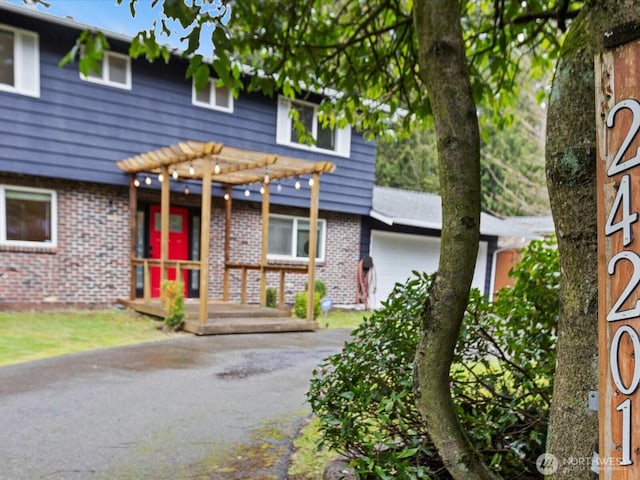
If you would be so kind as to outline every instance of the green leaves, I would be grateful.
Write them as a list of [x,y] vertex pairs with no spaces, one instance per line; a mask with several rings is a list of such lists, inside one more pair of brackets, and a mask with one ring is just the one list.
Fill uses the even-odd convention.
[[[484,461],[505,478],[525,478],[536,473],[535,459],[543,451],[555,360],[555,333],[558,311],[558,260],[554,242],[535,241],[525,252],[522,263],[512,272],[517,281],[513,289],[502,290],[495,302],[490,302],[475,290],[470,299],[451,374],[457,412],[470,439],[483,456]],[[420,331],[419,323],[432,277],[416,272],[404,285],[398,284],[380,310],[373,312],[353,333],[353,338],[340,353],[325,359],[314,373],[308,395],[313,411],[320,421],[321,443],[354,458],[359,473],[377,478],[409,479],[442,478],[443,464],[435,452],[415,405],[413,385],[413,361]]]
[[109,44],[103,32],[86,30],[81,33],[72,49],[60,60],[59,65],[61,67],[76,60],[76,57],[79,57],[78,67],[80,72],[86,76],[91,72],[100,74],[105,50],[110,49]]

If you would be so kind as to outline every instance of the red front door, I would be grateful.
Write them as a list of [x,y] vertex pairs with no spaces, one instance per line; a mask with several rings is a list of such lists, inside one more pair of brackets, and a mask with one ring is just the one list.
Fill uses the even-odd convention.
[[[170,207],[169,234],[169,241],[168,260],[187,260],[189,255],[189,240],[188,209],[180,207]],[[161,254],[161,209],[159,205],[150,205],[150,233],[149,237],[150,245],[150,258],[160,259]],[[161,276],[159,267],[152,267],[150,272],[151,276],[151,293],[152,297],[160,297],[160,280]],[[187,290],[188,272],[183,269],[182,278],[185,288],[184,295],[187,296]],[[168,268],[167,273],[168,279],[173,280],[176,278],[176,268]]]

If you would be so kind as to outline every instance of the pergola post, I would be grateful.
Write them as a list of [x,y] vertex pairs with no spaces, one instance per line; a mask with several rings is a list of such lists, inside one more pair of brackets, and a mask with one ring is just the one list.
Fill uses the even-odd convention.
[[130,300],[136,300],[136,267],[132,261],[137,257],[137,236],[137,188],[135,185],[136,174],[130,175],[129,190],[129,215],[130,237]]
[[260,274],[260,306],[265,308],[266,304],[267,272],[266,268],[267,264],[268,247],[269,225],[269,208],[270,196],[269,183],[263,184],[262,205],[262,238],[261,251]]
[[224,248],[224,264],[223,287],[223,301],[229,301],[229,270],[227,265],[230,260],[231,227],[232,203],[232,186],[228,184],[225,189],[225,225]]
[[161,187],[161,245],[160,268],[161,272],[160,279],[160,285],[162,289],[162,284],[167,278],[167,268],[166,264],[169,254],[169,232],[170,210],[170,189],[169,170],[167,165],[161,167],[161,174],[163,179]]
[[317,229],[318,219],[319,197],[319,173],[314,173],[312,177],[310,206],[309,227],[308,265],[307,304],[307,313],[306,317],[308,321],[314,321],[314,305],[315,283],[315,265],[317,253],[317,247],[318,233]]
[[212,161],[211,156],[207,155],[203,160],[202,173],[202,194],[201,217],[201,235],[200,246],[201,250],[200,257],[200,290],[199,321],[201,325],[207,324],[208,314],[209,261],[211,209],[211,202],[212,170],[211,165]]

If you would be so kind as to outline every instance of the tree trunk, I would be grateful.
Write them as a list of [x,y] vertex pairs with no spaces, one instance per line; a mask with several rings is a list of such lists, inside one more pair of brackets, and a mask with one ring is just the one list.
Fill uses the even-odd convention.
[[460,21],[460,6],[457,0],[418,0],[414,6],[414,19],[417,36],[421,76],[426,85],[433,111],[438,142],[438,156],[443,218],[439,268],[423,313],[421,335],[416,355],[415,380],[417,406],[426,423],[428,431],[448,470],[454,478],[461,480],[489,479],[494,477],[471,446],[458,420],[451,397],[449,372],[457,339],[467,303],[478,250],[480,213],[480,153],[478,124],[475,105],[471,90]]
[[640,6],[637,1],[616,0],[604,0],[587,7],[573,23],[564,43],[560,59],[557,65],[549,105],[546,162],[548,188],[558,241],[561,268],[560,317],[558,326],[557,361],[548,437],[548,451],[558,458],[559,469],[549,478],[556,480],[586,479],[591,477],[589,462],[583,460],[591,458],[597,438],[598,413],[588,410],[588,392],[598,390],[597,352],[597,265],[595,105],[594,54],[601,51],[604,32],[612,27],[640,17]]

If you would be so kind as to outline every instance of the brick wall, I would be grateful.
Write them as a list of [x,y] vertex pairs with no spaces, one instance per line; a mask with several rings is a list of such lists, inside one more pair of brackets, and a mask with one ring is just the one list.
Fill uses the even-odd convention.
[[[87,183],[12,175],[0,173],[0,184],[50,189],[56,191],[58,207],[58,243],[55,249],[0,246],[0,309],[56,304],[90,306],[102,306],[112,304],[119,298],[127,298],[130,292],[128,189]],[[325,261],[317,263],[316,278],[326,283],[328,294],[336,304],[349,304],[355,302],[355,275],[359,254],[360,220],[358,216],[321,211],[319,217],[326,220]],[[261,207],[259,203],[237,201],[233,203],[230,262],[259,264],[261,248]],[[215,198],[212,211],[209,266],[210,270],[209,298],[222,298],[224,256],[224,201]],[[288,273],[286,277],[285,302],[293,303],[295,293],[305,289],[306,275]],[[259,272],[251,271],[248,277],[248,301],[256,303],[259,299]],[[230,286],[231,300],[240,301],[240,270],[232,271]],[[308,210],[271,206],[272,213],[308,217]],[[269,274],[268,286],[277,288],[280,282],[277,274]]]
[[57,193],[58,235],[57,247],[53,249],[41,248],[0,246],[0,307],[47,303],[56,304],[105,305],[113,303],[116,299],[126,297],[129,290],[129,238],[128,193],[123,189],[86,183],[0,174],[0,184],[50,189]]

